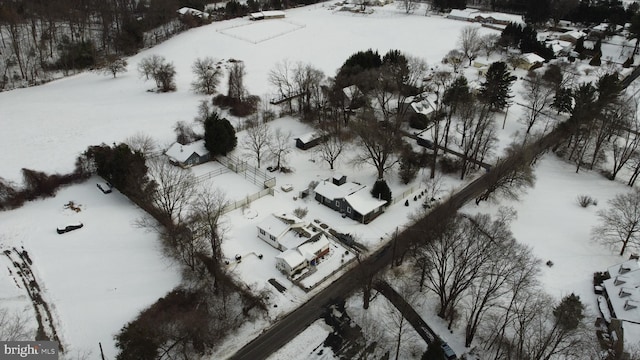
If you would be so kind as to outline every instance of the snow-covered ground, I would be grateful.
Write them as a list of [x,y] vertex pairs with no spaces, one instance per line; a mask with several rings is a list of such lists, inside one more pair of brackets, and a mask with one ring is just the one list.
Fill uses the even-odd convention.
[[[118,142],[141,131],[165,146],[174,141],[173,126],[177,121],[191,121],[197,113],[197,103],[205,97],[190,92],[191,65],[197,57],[211,56],[220,59],[243,59],[247,72],[245,83],[250,93],[260,95],[269,94],[268,73],[280,60],[308,62],[331,76],[350,54],[360,50],[376,49],[382,54],[392,48],[426,59],[431,66],[437,66],[444,55],[456,46],[458,33],[470,23],[434,16],[408,15],[391,4],[367,16],[328,10],[326,3],[287,11],[287,20],[252,22],[246,19],[234,19],[191,30],[129,59],[129,72],[115,78],[87,72],[41,86],[0,93],[0,148],[3,154],[0,177],[19,183],[21,167],[50,172],[68,172],[73,169],[75,158],[90,145]],[[132,224],[143,213],[117,192],[105,196],[96,189],[94,180],[62,189],[55,198],[29,203],[19,210],[0,213],[0,243],[1,249],[24,246],[32,256],[36,273],[47,300],[51,302],[63,341],[70,349],[96,351],[98,342],[102,342],[107,357],[115,357],[113,335],[145,307],[179,283],[179,271],[162,257],[156,236]],[[294,148],[288,158],[293,174],[274,173],[278,184],[274,196],[267,195],[244,209],[233,210],[224,217],[225,234],[224,255],[232,261],[236,254],[242,255],[242,263],[229,262],[231,271],[254,290],[270,292],[270,321],[279,318],[314,294],[302,291],[274,268],[277,250],[257,238],[256,225],[273,212],[290,212],[297,208],[307,208],[306,222],[318,219],[338,231],[351,234],[372,250],[380,246],[422,208],[412,197],[425,187],[419,182],[429,171],[424,169],[415,183],[403,185],[394,173],[387,178],[395,196],[413,187],[407,207],[401,200],[368,225],[360,224],[311,199],[294,198],[313,181],[323,181],[338,172],[347,175],[348,180],[371,185],[376,178],[372,167],[355,167],[342,157],[333,172],[314,152]],[[617,193],[629,190],[618,182],[609,182],[596,173],[576,173],[560,160],[548,155],[537,168],[538,183],[520,202],[512,203],[520,215],[512,227],[516,238],[532,246],[537,257],[555,262],[553,267],[543,269],[543,285],[557,298],[575,291],[596,310],[590,286],[591,275],[622,259],[590,240],[589,231],[596,219],[595,212]],[[135,69],[142,57],[158,53],[176,65],[178,92],[159,94],[146,91],[154,85],[139,78]],[[205,185],[222,189],[232,201],[261,190],[236,173],[229,172],[209,179]],[[0,277],[0,306],[32,312],[30,304],[8,275]],[[218,358],[225,358],[269,324],[262,321],[245,325],[217,350]],[[504,118],[504,128],[499,131],[499,149],[505,148],[522,130],[522,107],[513,104]],[[282,118],[270,123],[271,129],[281,128],[292,133],[292,139],[312,129],[293,118]],[[328,331],[318,322],[302,335],[313,339],[309,354]],[[81,220],[85,228],[58,236],[53,228]],[[581,208],[576,203],[576,195],[586,194],[598,199],[598,207]],[[298,359],[300,345],[293,344],[273,358]],[[425,305],[423,316],[444,332],[431,308]],[[462,339],[455,334],[443,336],[460,354]],[[208,164],[192,169],[199,175],[220,168],[220,164]],[[465,183],[446,177],[444,194]],[[62,208],[71,199],[82,207],[78,214]],[[280,294],[266,281],[274,278],[288,289]],[[576,68],[581,76],[598,72],[583,63]],[[465,211],[491,211],[495,205],[469,206]],[[515,103],[521,100],[522,82],[514,85]],[[465,69],[470,81],[478,81],[477,69]],[[280,191],[281,184],[292,184],[293,192]],[[249,159],[240,146],[232,154]],[[607,54],[619,51],[603,45]],[[496,53],[489,59],[480,59],[489,62],[499,59]],[[527,73],[520,69],[514,73],[521,78]],[[238,144],[247,135],[240,131]]]
[[[146,231],[134,223],[146,214],[123,195],[116,191],[104,195],[96,186],[100,178],[92,178],[86,182],[61,189],[55,197],[28,203],[19,209],[0,213],[0,250],[24,247],[33,262],[31,267],[45,298],[52,310],[57,330],[68,354],[92,352],[91,359],[99,356],[98,342],[102,343],[105,354],[108,358],[115,358],[116,352],[113,337],[126,323],[134,319],[141,310],[150,305],[180,283],[179,268],[163,257],[156,234]],[[18,305],[32,311],[31,305],[24,289],[17,287],[12,278],[4,270],[0,290],[3,295],[0,301],[0,306]],[[60,235],[55,229],[78,223],[85,225],[80,229]],[[77,212],[63,206],[71,201],[81,210]],[[8,269],[10,265],[3,256],[2,266]]]

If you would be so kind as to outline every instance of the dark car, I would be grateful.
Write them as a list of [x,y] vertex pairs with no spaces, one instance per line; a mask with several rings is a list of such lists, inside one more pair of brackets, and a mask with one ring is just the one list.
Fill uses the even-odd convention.
[[447,343],[443,343],[442,342],[441,347],[445,356],[445,359],[450,360],[458,359],[455,353]]

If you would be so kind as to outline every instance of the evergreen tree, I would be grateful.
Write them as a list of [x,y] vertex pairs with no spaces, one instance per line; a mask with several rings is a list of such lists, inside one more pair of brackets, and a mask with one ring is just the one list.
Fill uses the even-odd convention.
[[551,107],[556,110],[558,114],[562,112],[571,112],[572,110],[573,94],[572,89],[568,88],[559,87],[556,91],[555,97]]
[[569,331],[577,329],[584,317],[584,305],[580,302],[580,297],[572,293],[569,295],[564,297],[558,305],[553,309],[553,314],[559,326],[565,330]]
[[371,193],[373,197],[381,199],[390,202],[392,198],[392,193],[389,187],[384,179],[378,179],[375,183],[372,190],[371,189]]
[[237,139],[235,129],[226,118],[220,118],[218,114],[214,112],[206,119],[204,124],[205,130],[205,146],[210,152],[212,156],[219,155],[225,155],[236,147],[237,143]]
[[512,84],[516,79],[516,77],[511,75],[507,68],[506,62],[493,62],[487,71],[486,80],[482,85],[480,92],[480,99],[492,110],[503,110],[507,105],[509,100],[512,96],[510,93]]

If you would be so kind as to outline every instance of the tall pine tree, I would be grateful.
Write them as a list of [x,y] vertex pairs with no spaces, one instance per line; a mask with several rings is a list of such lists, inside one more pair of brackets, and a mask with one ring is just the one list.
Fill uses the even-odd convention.
[[516,79],[516,77],[511,75],[507,68],[506,62],[493,62],[487,71],[486,80],[482,85],[480,92],[480,100],[490,107],[488,108],[493,111],[502,110],[508,105],[508,101],[512,96],[510,93],[512,84]]

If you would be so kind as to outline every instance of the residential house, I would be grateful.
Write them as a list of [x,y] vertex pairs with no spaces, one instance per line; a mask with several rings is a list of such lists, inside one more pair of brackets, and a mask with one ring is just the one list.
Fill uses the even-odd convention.
[[522,24],[524,25],[525,23],[521,15],[508,14],[497,12],[483,12],[479,10],[466,8],[461,10],[457,9],[453,9],[447,16],[447,18],[458,20],[488,24],[493,24],[506,25],[510,23]]
[[609,312],[604,320],[610,320],[609,329],[612,335],[611,337],[614,341],[614,349],[619,357],[616,358],[624,358],[624,354],[625,350],[632,346],[637,346],[640,338],[640,265],[636,257],[608,268],[607,272],[610,278],[603,281],[604,295],[608,309],[600,309],[604,313]]
[[534,53],[524,53],[520,58],[517,67],[526,70],[530,70],[535,67],[538,67],[544,63],[545,59],[538,55]]
[[276,268],[288,276],[292,277],[303,271],[310,266],[315,266],[318,264],[322,257],[329,253],[329,242],[326,236],[324,234],[314,241],[308,241],[296,248],[287,250],[276,256]]
[[258,237],[282,252],[276,256],[276,267],[282,272],[291,277],[298,274],[303,271],[308,267],[317,265],[320,259],[329,252],[329,241],[321,229],[312,223],[306,224],[299,218],[290,214],[272,214],[266,218],[257,226],[258,230]]
[[406,98],[401,106],[401,110],[404,115],[404,119],[410,119],[413,114],[419,114],[423,115],[428,118],[434,113],[436,109],[433,101],[426,96],[411,96]]
[[368,223],[383,212],[387,201],[379,199],[373,198],[366,186],[356,183],[346,181],[346,177],[342,176],[338,177],[334,176],[332,180],[325,180],[316,186],[315,190],[315,199],[319,202],[337,211],[350,218],[362,223]]
[[189,15],[195,18],[206,19],[209,17],[209,14],[205,12],[195,9],[187,7],[183,7],[179,9],[178,8],[177,13],[181,16]]
[[206,149],[204,140],[201,140],[185,145],[176,142],[167,149],[164,154],[168,156],[171,163],[185,168],[206,162],[210,160],[210,152]]
[[296,138],[295,139],[296,143],[296,147],[297,147],[303,150],[307,150],[321,143],[324,137],[319,133],[315,132],[311,132],[302,135]]
[[569,42],[573,44],[574,44],[580,39],[586,36],[585,32],[579,31],[571,31],[562,34],[559,36],[559,40],[561,40]]

